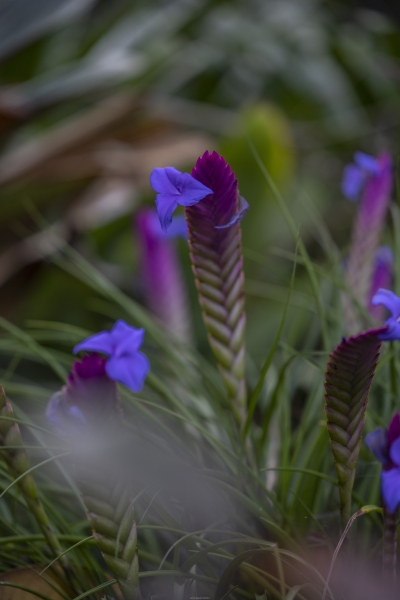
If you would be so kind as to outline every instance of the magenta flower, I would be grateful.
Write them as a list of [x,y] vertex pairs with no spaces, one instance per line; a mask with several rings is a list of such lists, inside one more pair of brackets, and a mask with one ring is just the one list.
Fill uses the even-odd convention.
[[381,492],[385,504],[392,513],[396,511],[400,504],[400,413],[396,413],[393,417],[387,430],[380,428],[366,436],[365,442],[370,449],[382,464],[381,485]]
[[156,202],[156,206],[162,229],[166,232],[172,222],[172,215],[178,206],[190,206],[195,204],[208,195],[213,192],[211,189],[202,184],[187,173],[183,173],[172,167],[156,168],[151,172],[150,181],[152,187],[157,193]]
[[[375,159],[361,153],[356,153],[355,158],[356,164],[346,168],[343,181],[343,188],[348,197],[354,198],[361,197],[353,228],[352,237],[346,271],[346,281],[353,295],[367,309],[370,299],[370,291],[373,284],[374,263],[381,237],[389,205],[393,184],[393,170],[390,156],[384,153]],[[358,312],[350,298],[345,296],[344,301],[347,331],[352,334],[363,326]]]
[[400,339],[400,298],[390,290],[380,288],[371,301],[373,306],[382,305],[386,307],[392,314],[385,322],[386,327],[378,337],[383,341],[394,341]]
[[[192,175],[186,173],[182,173],[172,167],[158,168],[153,170],[150,179],[151,186],[157,193],[156,206],[162,229],[166,232],[172,222],[172,214],[179,205],[187,207],[195,205],[207,197],[217,193],[217,191],[206,185],[195,176],[194,169]],[[215,229],[222,229],[230,227],[236,223],[243,219],[249,207],[248,203],[241,195],[238,199],[238,203],[236,213],[232,214],[229,220],[215,224]],[[209,156],[218,155],[215,151]]]
[[143,208],[138,211],[135,218],[135,230],[139,254],[140,277],[146,305],[165,327],[178,338],[187,343],[191,341],[191,328],[187,296],[176,247],[173,237],[181,236],[187,239],[186,221],[183,215],[174,219],[166,234],[162,229],[155,209]]
[[111,331],[103,331],[88,338],[79,344],[74,349],[74,354],[83,351],[96,352],[107,355],[110,359],[105,362],[105,371],[108,377],[112,380],[123,384],[134,392],[138,392],[142,389],[144,381],[150,368],[149,362],[146,356],[138,350],[143,343],[144,333],[144,329],[136,329],[130,326],[122,320],[118,320],[115,324]]
[[107,375],[106,370],[107,359],[95,354],[86,355],[80,360],[74,361],[71,371],[67,379],[67,385],[52,396],[47,406],[46,413],[47,420],[61,433],[72,432],[85,428],[89,425],[106,423],[111,415],[118,413],[118,401],[116,385]]

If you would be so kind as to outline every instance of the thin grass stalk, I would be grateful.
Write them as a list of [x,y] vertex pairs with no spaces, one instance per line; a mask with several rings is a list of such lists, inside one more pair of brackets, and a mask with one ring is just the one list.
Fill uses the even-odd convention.
[[[29,461],[24,446],[19,427],[17,423],[13,422],[14,414],[11,404],[7,400],[3,387],[0,385],[0,416],[7,417],[7,420],[0,420],[0,446],[13,447],[8,449],[2,449],[1,454],[11,475],[15,479],[19,477],[28,471],[30,467]],[[30,511],[35,518],[42,532],[53,555],[56,557],[63,553],[63,549],[52,527],[42,503],[40,500],[35,482],[31,474],[27,474],[18,482],[18,486]],[[68,570],[69,566],[67,557],[63,556],[60,560],[62,567]]]
[[384,582],[395,582],[397,578],[397,530],[398,510],[391,512],[387,506],[384,506],[383,523],[383,535],[382,558],[382,576]]

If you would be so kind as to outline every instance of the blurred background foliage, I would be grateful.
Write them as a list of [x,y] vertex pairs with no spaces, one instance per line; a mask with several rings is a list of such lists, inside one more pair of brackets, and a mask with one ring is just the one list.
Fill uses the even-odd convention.
[[[210,148],[223,153],[238,175],[241,193],[252,205],[242,227],[246,263],[249,354],[259,366],[286,300],[294,242],[248,146],[250,137],[288,205],[313,258],[330,263],[348,243],[353,208],[340,194],[341,170],[356,149],[375,154],[380,150],[397,148],[399,117],[400,42],[395,5],[368,2],[351,3],[317,0],[180,0],[152,2],[125,0],[3,0],[0,9],[0,118],[1,140],[0,171],[0,314],[22,327],[29,320],[61,321],[94,330],[104,325],[104,311],[92,290],[54,264],[55,248],[41,232],[46,227],[75,248],[113,282],[140,302],[142,297],[132,216],[139,206],[155,201],[148,179],[153,167],[170,165],[189,171],[198,156]],[[299,264],[292,299],[290,342],[297,346],[315,317],[315,305],[303,267]],[[178,242],[189,291],[198,348],[208,351],[184,241]]]

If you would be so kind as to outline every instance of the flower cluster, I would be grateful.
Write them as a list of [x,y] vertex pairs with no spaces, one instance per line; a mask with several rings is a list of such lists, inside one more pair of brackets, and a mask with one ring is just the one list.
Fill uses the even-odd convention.
[[385,504],[391,512],[395,512],[400,504],[400,413],[396,413],[392,419],[387,430],[380,428],[366,436],[365,442],[370,449],[382,464],[381,485],[381,492]]
[[[216,190],[212,189],[199,181],[195,167],[191,175],[187,173],[183,173],[172,167],[166,167],[164,168],[155,168],[151,174],[150,181],[152,188],[157,192],[156,203],[157,210],[162,229],[166,232],[172,223],[172,214],[179,205],[186,207],[192,206],[209,196],[213,196]],[[215,225],[215,229],[224,229],[229,227],[242,220],[248,210],[249,206],[247,202],[243,197],[239,196],[238,209],[236,213],[226,222]],[[222,158],[216,152],[210,153],[206,152],[202,159],[205,157]],[[214,179],[218,180],[220,172],[215,174]],[[222,159],[225,166],[224,159]]]
[[343,173],[342,184],[342,191],[345,197],[351,201],[357,201],[360,197],[367,183],[372,180],[376,182],[383,180],[386,186],[387,179],[391,179],[392,171],[392,163],[390,158],[387,154],[383,154],[376,158],[368,155],[362,152],[356,152],[354,155],[354,162],[346,166]]
[[[104,331],[88,338],[74,348],[75,354],[81,351],[91,352],[80,360],[75,360],[65,386],[51,397],[46,410],[46,416],[50,423],[61,433],[71,433],[84,428],[88,425],[100,425],[106,423],[111,416],[117,414],[119,409],[116,382],[120,382],[133,391],[137,392],[141,390],[150,367],[147,357],[139,351],[143,341],[144,329],[135,329],[119,319],[111,331]],[[108,359],[99,355],[106,354]]]

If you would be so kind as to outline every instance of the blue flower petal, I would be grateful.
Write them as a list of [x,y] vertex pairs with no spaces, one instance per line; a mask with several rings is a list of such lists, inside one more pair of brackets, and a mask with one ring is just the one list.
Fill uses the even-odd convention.
[[114,347],[114,352],[118,350],[122,344],[128,343],[130,346],[132,351],[138,350],[143,343],[145,331],[143,328],[137,329],[129,325],[121,319],[117,320],[110,333],[113,341]]
[[379,173],[379,161],[374,157],[359,151],[354,154],[354,162],[362,169],[366,171],[371,175],[375,175]]
[[390,457],[394,464],[395,463],[399,468],[400,466],[400,438],[398,438],[391,444],[390,451]]
[[142,389],[145,379],[150,368],[150,364],[146,356],[140,352],[137,352],[131,355],[120,357],[113,357],[106,363],[106,372],[109,378],[123,384],[134,392],[138,392]]
[[383,499],[385,503],[391,512],[395,512],[398,507],[400,503],[400,469],[394,468],[386,471],[382,471],[381,478],[381,490]]
[[175,210],[178,206],[178,195],[172,195],[168,196],[164,194],[158,194],[156,198],[156,207],[160,222],[161,227],[164,232],[168,232],[167,231],[172,222],[172,215]]
[[393,318],[389,318],[385,323],[387,329],[376,336],[382,341],[395,341],[400,340],[400,324],[397,320]]
[[162,229],[166,232],[172,222],[172,214],[178,205],[187,206],[191,206],[197,203],[208,195],[214,193],[211,189],[195,179],[189,173],[182,173],[172,167],[154,169],[150,177],[150,182],[154,190],[158,193],[156,199],[156,207]]
[[239,196],[239,202],[238,211],[232,218],[229,222],[223,225],[217,226],[215,226],[215,229],[225,229],[230,227],[243,219],[247,212],[249,208],[249,203],[241,196]]
[[[174,219],[167,233],[160,231],[160,235],[165,239],[170,239],[180,237],[187,241],[188,237],[188,234],[186,220],[184,215],[177,215]],[[160,227],[159,222],[158,225]]]
[[150,183],[152,188],[157,192],[162,194],[171,195],[177,194],[181,192],[182,173],[173,167],[167,167],[163,168],[155,168],[150,175]]
[[119,358],[125,356],[129,356],[137,353],[143,342],[144,334],[146,332],[142,329],[128,335],[116,345],[113,355],[113,357]]
[[111,333],[107,331],[103,331],[88,338],[79,344],[74,347],[73,351],[74,355],[81,351],[86,351],[99,352],[107,355],[111,355],[113,351],[114,346],[112,338]]
[[181,191],[181,195],[179,199],[178,198],[178,203],[183,206],[191,206],[197,203],[208,195],[213,194],[212,190],[203,184],[187,173],[183,173],[182,176]]
[[366,175],[364,171],[357,166],[353,164],[349,164],[344,168],[341,187],[343,195],[350,201],[357,201],[360,195],[366,179]]
[[364,442],[382,464],[387,465],[388,463],[388,448],[387,429],[380,428],[366,435]]
[[391,291],[386,289],[380,288],[374,296],[371,301],[374,306],[382,304],[384,306],[392,313],[392,317],[396,319],[400,317],[400,298],[395,294]]

